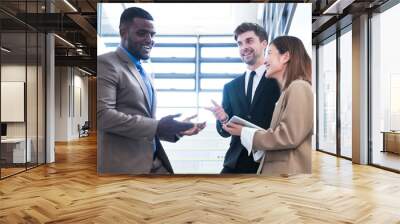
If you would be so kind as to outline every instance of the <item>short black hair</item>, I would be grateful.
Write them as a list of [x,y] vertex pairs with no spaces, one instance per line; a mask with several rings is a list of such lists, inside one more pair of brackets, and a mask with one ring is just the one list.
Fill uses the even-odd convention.
[[153,18],[150,13],[145,10],[141,8],[135,7],[132,7],[125,9],[121,15],[120,19],[120,23],[119,27],[121,28],[122,25],[133,21],[134,18],[139,17],[137,18],[142,18],[148,20],[153,20]]
[[250,23],[246,22],[241,24],[235,29],[234,34],[235,41],[237,38],[240,34],[250,31],[254,31],[255,35],[259,37],[260,41],[264,41],[264,40],[268,41],[268,35],[265,29],[261,26],[255,23]]

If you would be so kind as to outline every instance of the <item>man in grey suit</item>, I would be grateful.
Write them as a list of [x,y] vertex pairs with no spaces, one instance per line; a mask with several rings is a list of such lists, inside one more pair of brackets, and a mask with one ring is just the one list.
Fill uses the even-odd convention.
[[173,169],[159,139],[175,142],[183,135],[190,135],[197,134],[206,124],[192,124],[189,117],[183,123],[173,119],[180,115],[172,115],[164,117],[159,120],[155,120],[156,96],[151,79],[141,65],[141,60],[149,59],[151,50],[154,44],[153,40],[155,33],[152,16],[145,10],[135,7],[124,9],[120,19],[120,28],[121,43],[116,51],[98,56],[97,99],[98,137],[98,145],[97,166],[99,174],[109,173],[120,174],[142,174],[155,173],[160,174],[173,173]]

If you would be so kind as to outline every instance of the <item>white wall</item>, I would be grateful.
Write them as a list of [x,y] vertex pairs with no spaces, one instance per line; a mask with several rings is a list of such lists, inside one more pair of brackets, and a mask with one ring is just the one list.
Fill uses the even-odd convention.
[[55,110],[55,141],[70,141],[79,137],[78,128],[78,124],[82,126],[88,119],[88,81],[87,77],[83,77],[80,71],[71,67],[56,67]]
[[68,112],[68,102],[69,98],[68,93],[68,84],[69,86],[68,77],[68,67],[56,67],[55,70],[55,141],[68,141],[68,129],[67,120],[69,115]]
[[[26,69],[25,65],[11,64],[7,65],[2,65],[1,68],[1,80],[4,81],[12,81],[25,82]],[[25,122],[7,122],[7,136],[10,137],[25,137]],[[7,108],[1,108],[1,110],[7,110]],[[28,65],[28,70],[30,70],[29,66]]]
[[25,65],[2,65],[1,70],[2,68],[1,77],[2,81],[20,81],[25,82]]
[[77,70],[75,70],[74,81],[73,86],[74,84],[74,97],[73,95],[74,101],[74,106],[72,116],[73,114],[72,125],[72,134],[75,138],[79,135],[78,130],[77,128],[78,124],[83,125],[85,121],[88,121],[88,79],[87,77],[83,77],[79,71],[78,76],[77,74]]

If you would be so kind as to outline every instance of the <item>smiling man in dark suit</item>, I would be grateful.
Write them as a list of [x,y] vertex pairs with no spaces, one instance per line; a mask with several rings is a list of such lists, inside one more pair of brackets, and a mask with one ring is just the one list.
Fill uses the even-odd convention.
[[[223,137],[231,137],[229,133],[222,129],[222,124],[226,122],[235,115],[240,117],[265,129],[269,128],[276,101],[277,101],[280,95],[280,89],[276,80],[265,76],[266,70],[264,63],[264,58],[268,37],[265,29],[257,24],[251,23],[243,23],[234,30],[235,37],[239,50],[241,59],[247,66],[245,73],[226,84],[223,89],[223,94],[222,107],[213,101],[214,106],[207,108],[214,113],[217,120],[217,131]],[[221,173],[256,173],[260,163],[255,162],[251,153],[250,156],[248,152],[243,146],[239,137],[232,135],[230,146],[225,156],[224,162],[224,166]]]

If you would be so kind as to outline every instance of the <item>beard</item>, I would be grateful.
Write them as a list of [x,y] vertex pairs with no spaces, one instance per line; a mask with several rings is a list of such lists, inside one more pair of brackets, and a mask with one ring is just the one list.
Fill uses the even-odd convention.
[[253,56],[252,58],[248,60],[244,60],[244,59],[242,60],[246,63],[245,64],[249,65],[253,65],[256,64],[256,57]]
[[253,49],[251,49],[246,52],[248,55],[245,56],[241,55],[241,58],[244,63],[248,65],[252,65],[256,64],[258,57],[258,56],[255,50]]
[[151,56],[147,53],[146,52],[143,45],[135,43],[129,43],[129,40],[127,45],[129,52],[136,58],[139,60],[148,60],[150,57]]
[[245,64],[250,65],[254,65],[256,63],[257,59],[255,55],[254,56],[254,52],[250,57],[246,56],[242,56],[242,60]]

